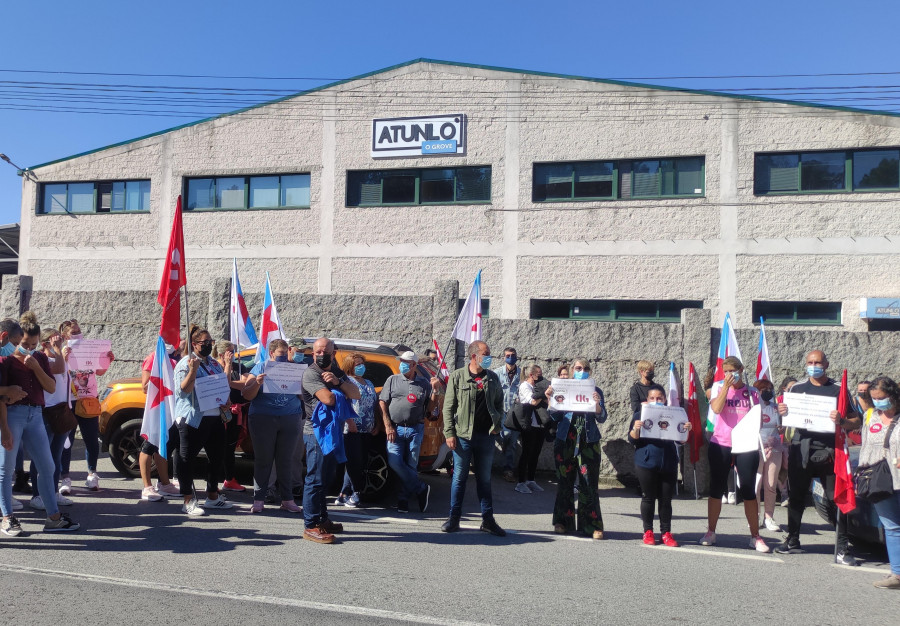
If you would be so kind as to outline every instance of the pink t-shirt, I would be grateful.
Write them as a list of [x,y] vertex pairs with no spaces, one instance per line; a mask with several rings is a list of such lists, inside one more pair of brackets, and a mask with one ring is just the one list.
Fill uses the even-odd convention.
[[[709,441],[714,442],[721,446],[728,447],[732,446],[731,432],[740,420],[748,413],[752,405],[760,403],[756,389],[750,387],[745,384],[741,389],[729,388],[725,404],[721,413],[716,416],[714,431]],[[714,387],[712,398],[717,397],[722,389],[721,385]],[[751,403],[751,392],[753,402]]]

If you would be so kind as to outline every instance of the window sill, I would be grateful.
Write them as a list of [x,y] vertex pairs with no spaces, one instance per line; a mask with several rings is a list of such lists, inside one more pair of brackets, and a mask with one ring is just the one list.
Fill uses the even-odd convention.
[[102,212],[53,212],[51,213],[35,212],[34,215],[39,217],[52,216],[56,216],[60,217],[64,216],[69,217],[76,216],[87,216],[128,215],[148,215],[152,212],[148,210],[142,210],[140,211],[124,211]]
[[645,196],[625,198],[582,198],[543,200],[531,200],[535,204],[550,204],[581,203],[592,202],[599,203],[622,202],[627,203],[633,201],[662,200],[706,199],[706,195],[692,195],[662,196]]
[[454,206],[488,206],[493,203],[490,201],[468,201],[466,202],[427,203],[413,203],[391,204],[383,204],[345,205],[345,208],[354,209],[381,208],[402,207],[431,207]]
[[246,212],[269,211],[303,210],[310,210],[312,206],[287,206],[285,207],[271,207],[227,208],[203,208],[185,209],[183,214],[202,213],[231,212]]
[[896,193],[900,192],[900,188],[888,188],[886,189],[847,190],[821,191],[803,191],[781,192],[758,192],[754,191],[754,196],[761,197],[784,196],[799,196],[822,195],[836,196],[849,195],[855,195],[875,193]]

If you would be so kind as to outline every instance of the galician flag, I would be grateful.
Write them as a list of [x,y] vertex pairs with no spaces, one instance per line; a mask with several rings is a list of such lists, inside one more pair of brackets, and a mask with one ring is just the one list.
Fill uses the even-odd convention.
[[669,372],[669,388],[667,398],[667,406],[681,406],[681,388],[682,390],[681,382],[675,367],[675,363],[670,361]]
[[256,356],[256,362],[268,360],[268,352],[267,350],[269,342],[275,339],[286,339],[282,327],[273,298],[270,283],[269,275],[267,271],[266,276],[266,280],[260,336]]
[[764,322],[763,318],[760,318],[760,333],[758,349],[758,354],[756,372],[756,380],[772,380],[771,376],[772,374],[770,364],[769,354],[765,337]]
[[[726,313],[725,319],[723,324],[717,357],[712,397],[716,397],[716,385],[720,386],[725,377],[724,373],[723,364],[724,359],[730,356],[734,356],[743,362],[731,321],[729,313]],[[711,408],[708,410],[707,425],[707,430],[711,433],[714,429],[716,417]]]
[[452,337],[468,344],[481,340],[482,336],[481,282],[481,271],[480,269],[460,313],[452,333]]
[[258,342],[257,336],[249,316],[238,275],[236,259],[233,259],[233,270],[230,305],[230,341],[238,346],[249,347]]
[[447,367],[442,353],[436,340],[433,337],[433,346],[438,357],[439,367],[439,378],[445,383],[448,379],[449,375],[449,371]]
[[159,448],[159,453],[163,458],[167,458],[167,446],[168,432],[174,420],[174,373],[172,364],[165,347],[165,340],[159,335],[153,358],[147,390],[143,419],[140,434],[152,444]]

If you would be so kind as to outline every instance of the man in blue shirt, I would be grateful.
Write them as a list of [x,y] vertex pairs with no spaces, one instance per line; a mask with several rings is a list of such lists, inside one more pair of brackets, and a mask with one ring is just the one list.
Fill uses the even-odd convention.
[[[504,349],[504,364],[493,370],[498,375],[503,389],[504,415],[508,413],[518,395],[521,371],[517,364],[517,353],[515,348],[508,347]],[[502,427],[501,431],[495,438],[501,449],[503,456],[503,477],[508,482],[515,482],[516,478],[513,471],[516,466],[515,453],[519,436],[518,432]]]

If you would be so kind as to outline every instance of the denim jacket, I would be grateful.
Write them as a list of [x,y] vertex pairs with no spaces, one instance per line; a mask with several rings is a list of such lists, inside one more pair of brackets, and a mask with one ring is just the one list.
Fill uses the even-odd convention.
[[[175,423],[185,421],[190,427],[198,428],[204,415],[200,412],[197,394],[192,390],[189,394],[183,391],[181,385],[188,373],[188,357],[183,357],[174,369],[175,400]],[[205,360],[201,358],[201,366],[197,369],[196,377],[201,378],[213,374],[225,373],[223,369],[215,359],[208,356]]]
[[551,418],[558,423],[556,438],[558,440],[564,440],[568,434],[572,419],[576,415],[584,415],[586,419],[586,443],[594,443],[600,441],[601,437],[599,425],[604,423],[607,419],[608,415],[605,405],[605,398],[603,392],[599,387],[595,387],[595,391],[600,395],[600,401],[601,411],[599,414],[592,412],[583,412],[579,413],[556,411],[549,411]]

